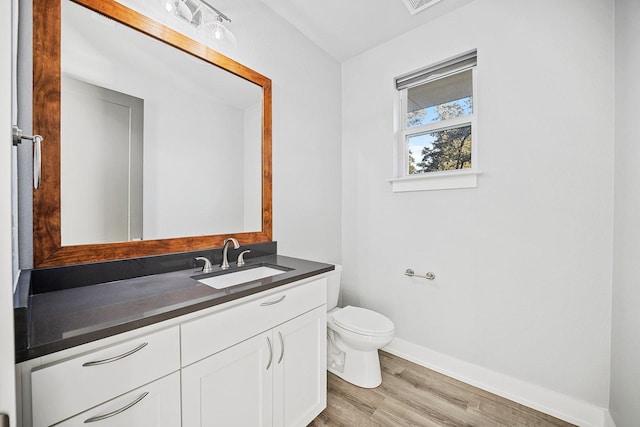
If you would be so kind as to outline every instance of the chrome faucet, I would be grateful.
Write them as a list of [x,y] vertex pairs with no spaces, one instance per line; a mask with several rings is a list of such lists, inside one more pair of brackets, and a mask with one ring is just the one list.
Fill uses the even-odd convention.
[[235,238],[228,238],[224,240],[224,244],[222,252],[222,263],[220,266],[221,269],[225,270],[229,268],[229,265],[227,255],[229,243],[233,243],[234,247],[234,249],[238,249],[240,246],[238,242]]
[[198,261],[204,261],[202,272],[207,273],[209,273],[213,271],[212,264],[210,260],[208,258],[204,257],[196,257],[195,260]]

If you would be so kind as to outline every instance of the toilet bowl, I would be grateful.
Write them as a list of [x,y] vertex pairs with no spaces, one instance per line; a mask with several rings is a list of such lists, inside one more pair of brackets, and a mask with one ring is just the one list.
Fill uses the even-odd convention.
[[393,322],[381,314],[374,311],[358,307],[348,306],[341,308],[337,307],[342,266],[336,265],[336,270],[329,275],[327,285],[327,368],[330,372],[355,385],[366,388],[373,388],[378,386],[382,383],[378,350],[391,342],[394,335],[394,326]]

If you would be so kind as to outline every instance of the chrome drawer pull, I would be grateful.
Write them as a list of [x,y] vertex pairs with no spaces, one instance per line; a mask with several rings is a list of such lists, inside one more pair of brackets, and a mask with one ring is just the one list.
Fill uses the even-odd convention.
[[281,353],[280,357],[278,361],[278,364],[280,364],[284,356],[285,349],[283,337],[281,332],[279,331],[278,333],[281,345]]
[[142,395],[132,402],[123,407],[112,412],[106,414],[93,417],[85,420],[84,423],[90,423],[100,421],[117,415],[129,409],[138,403],[146,397],[150,393],[145,391]]
[[270,367],[272,362],[273,356],[273,351],[270,339],[267,336],[267,341],[269,349],[269,360],[266,369],[267,371]]
[[259,305],[261,306],[268,306],[276,304],[282,301],[286,298],[286,295],[282,295],[279,299],[271,301],[264,302]]
[[82,365],[84,367],[88,367],[93,366],[110,363],[127,357],[139,351],[149,344],[146,342],[139,346],[134,349],[123,354],[106,359],[101,360],[97,361],[87,362]]

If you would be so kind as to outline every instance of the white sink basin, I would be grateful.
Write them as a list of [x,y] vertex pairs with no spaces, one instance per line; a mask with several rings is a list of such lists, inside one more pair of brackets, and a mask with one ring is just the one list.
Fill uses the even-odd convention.
[[197,281],[201,283],[216,289],[222,289],[233,286],[285,273],[285,271],[279,269],[263,266],[255,268],[228,273],[199,280]]

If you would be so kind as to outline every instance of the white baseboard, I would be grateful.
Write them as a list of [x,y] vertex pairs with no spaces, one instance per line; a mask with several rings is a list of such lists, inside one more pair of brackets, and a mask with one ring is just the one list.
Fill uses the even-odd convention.
[[396,337],[389,345],[383,348],[383,350],[410,361],[471,385],[582,427],[616,427],[608,410],[551,390],[472,364],[409,342]]

